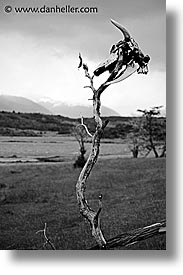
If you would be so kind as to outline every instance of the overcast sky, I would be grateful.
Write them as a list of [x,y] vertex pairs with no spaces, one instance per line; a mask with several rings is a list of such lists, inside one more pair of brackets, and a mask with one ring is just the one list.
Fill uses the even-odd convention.
[[[148,108],[153,106],[166,104],[166,59],[166,17],[165,0],[114,0],[110,1],[80,0],[69,1],[41,0],[33,1],[13,0],[3,0],[0,4],[0,94],[5,94],[22,96],[35,100],[46,98],[74,104],[78,103],[83,105],[92,103],[87,99],[91,97],[91,91],[82,87],[89,84],[82,71],[77,69],[79,62],[78,53],[81,52],[84,60],[88,65],[91,72],[96,68],[99,63],[107,58],[112,44],[122,39],[122,34],[109,22],[111,18],[121,23],[131,34],[138,43],[143,52],[151,56],[151,60],[149,66],[150,71],[148,75],[141,75],[135,74],[122,82],[110,86],[102,95],[102,104],[112,108],[122,115],[131,115],[135,113],[137,108]],[[45,5],[53,8],[56,4],[61,7],[68,5],[76,7],[97,7],[99,13],[91,14],[63,14],[59,13],[49,14],[18,14],[12,11],[11,13],[5,13],[4,8],[7,4],[13,7],[41,7]],[[96,87],[108,76],[105,75],[100,77],[96,78]]]

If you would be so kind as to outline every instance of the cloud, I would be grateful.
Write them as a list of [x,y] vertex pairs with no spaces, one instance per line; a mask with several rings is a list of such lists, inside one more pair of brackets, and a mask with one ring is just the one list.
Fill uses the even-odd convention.
[[[12,14],[10,15],[0,14],[0,34],[1,32],[0,43],[1,47],[0,58],[1,65],[0,70],[1,78],[0,89],[0,93],[23,96],[33,99],[38,99],[41,97],[47,97],[67,102],[85,104],[89,103],[88,98],[92,98],[90,89],[83,89],[83,86],[88,84],[87,79],[84,78],[83,72],[77,70],[78,62],[78,53],[81,52],[91,71],[95,69],[97,65],[108,57],[109,48],[114,43],[121,39],[121,33],[108,21],[111,17],[122,23],[130,32],[139,44],[143,51],[151,56],[150,69],[149,75],[142,77],[138,75],[133,76],[119,84],[111,85],[102,96],[103,104],[115,109],[122,114],[129,114],[139,108],[144,108],[148,106],[159,104],[165,105],[165,5],[164,1],[128,0],[130,1],[106,1],[101,3],[100,1],[71,1],[70,4],[76,5],[94,6],[98,6],[100,12],[96,15],[76,15],[64,16],[59,14],[49,15],[22,15]],[[27,5],[31,6],[32,3],[37,6],[36,1],[29,1],[28,5],[26,1],[16,1],[21,5]],[[106,76],[96,78],[97,86]],[[39,1],[40,6],[43,4],[47,5],[50,1]],[[15,1],[8,1],[9,4],[17,5]],[[52,1],[52,5],[60,3],[60,1]]]
[[[110,18],[117,20],[126,27],[140,44],[144,51],[147,51],[153,57],[152,66],[157,68],[157,64],[163,67],[165,63],[165,26],[166,16],[165,1],[143,0],[124,0],[104,1],[72,1],[68,4],[75,6],[96,6],[99,12],[95,14],[46,14],[18,14],[12,13],[7,15],[1,11],[0,18],[0,33],[18,32],[23,35],[29,36],[38,40],[49,44],[64,45],[71,51],[80,51],[87,55],[88,57],[97,61],[101,58],[105,58],[111,45],[121,39],[121,34],[110,22]],[[32,0],[28,1],[19,0],[6,2],[13,6],[26,7],[40,7],[44,5],[49,6],[65,6],[67,2],[39,0],[39,2]]]
[[155,106],[160,105],[166,106],[166,76],[165,72],[149,72],[149,75],[139,75],[135,73],[132,76],[120,83],[116,84],[110,86],[104,95],[102,95],[103,104],[113,108],[122,115],[128,114],[129,115],[134,114],[139,107],[143,109],[148,108]]

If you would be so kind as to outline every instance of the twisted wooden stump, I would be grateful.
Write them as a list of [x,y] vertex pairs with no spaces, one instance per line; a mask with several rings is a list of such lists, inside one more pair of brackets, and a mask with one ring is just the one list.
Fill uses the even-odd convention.
[[83,69],[85,73],[85,77],[87,77],[90,81],[90,86],[85,86],[85,88],[91,88],[93,95],[93,111],[94,119],[96,123],[96,130],[92,138],[92,144],[90,153],[87,161],[81,172],[76,185],[76,193],[77,199],[82,216],[88,220],[91,226],[92,231],[92,235],[95,239],[98,245],[102,249],[104,249],[106,245],[106,241],[104,237],[100,228],[100,220],[99,215],[101,211],[102,207],[102,195],[99,196],[99,208],[97,212],[91,209],[87,202],[85,197],[86,183],[87,179],[90,174],[92,169],[98,158],[100,145],[100,141],[104,130],[108,123],[108,121],[103,122],[100,116],[100,110],[101,104],[100,97],[102,93],[108,86],[106,83],[114,79],[118,71],[117,69],[112,73],[105,83],[104,83],[96,90],[93,85],[93,76],[90,75],[88,71],[88,67],[86,64],[82,64]]
[[119,246],[127,246],[146,239],[158,234],[166,233],[165,226],[165,222],[158,223],[138,229],[125,233],[119,235],[106,241],[101,230],[100,225],[100,220],[99,215],[101,211],[102,207],[102,195],[99,196],[99,207],[97,211],[94,211],[89,205],[85,197],[86,182],[90,174],[92,169],[96,162],[98,158],[100,146],[100,142],[103,132],[109,121],[102,121],[100,114],[100,110],[101,104],[100,97],[103,91],[111,84],[107,84],[114,80],[118,72],[121,65],[120,63],[117,63],[115,68],[106,81],[96,90],[93,85],[93,76],[89,74],[87,65],[82,63],[82,59],[80,54],[81,65],[85,73],[85,75],[90,81],[90,86],[86,86],[83,88],[90,88],[93,93],[93,109],[94,119],[96,123],[96,130],[92,138],[92,144],[90,153],[88,159],[79,176],[76,186],[76,193],[77,199],[79,206],[80,212],[84,218],[88,220],[91,226],[92,236],[96,239],[97,245],[90,249],[108,249]]

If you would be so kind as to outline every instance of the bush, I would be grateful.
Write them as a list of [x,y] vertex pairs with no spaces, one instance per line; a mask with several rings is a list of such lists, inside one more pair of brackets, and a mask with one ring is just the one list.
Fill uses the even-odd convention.
[[86,160],[84,156],[83,155],[79,155],[75,162],[74,161],[73,167],[76,168],[83,168],[86,162]]

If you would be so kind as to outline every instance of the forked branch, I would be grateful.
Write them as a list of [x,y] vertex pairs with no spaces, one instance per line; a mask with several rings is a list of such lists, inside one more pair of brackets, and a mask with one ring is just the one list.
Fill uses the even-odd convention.
[[48,244],[49,244],[52,249],[52,250],[56,250],[55,246],[53,244],[47,236],[46,232],[47,226],[46,222],[43,230],[41,230],[37,231],[36,234],[42,232],[43,232],[43,233],[45,240],[45,244],[44,242],[43,247],[45,247],[47,243]]
[[[87,161],[80,174],[76,186],[76,194],[81,214],[89,221],[92,230],[92,234],[96,241],[100,249],[102,248],[106,248],[106,241],[104,237],[100,228],[100,214],[102,205],[101,204],[102,196],[99,197],[99,210],[95,211],[90,207],[85,198],[86,182],[90,174],[92,169],[98,158],[100,146],[100,142],[104,129],[107,125],[108,121],[103,122],[100,116],[100,112],[101,104],[100,97],[104,90],[110,85],[121,81],[125,79],[135,72],[142,73],[147,73],[147,64],[149,61],[149,56],[144,56],[142,52],[139,48],[137,43],[132,38],[125,28],[118,23],[111,19],[112,24],[120,30],[124,36],[124,40],[120,41],[113,45],[110,51],[110,55],[108,59],[101,63],[95,70],[93,75],[90,75],[87,65],[83,63],[83,60],[79,52],[79,64],[78,69],[82,67],[85,73],[85,77],[89,79],[90,85],[84,87],[87,88],[91,88],[93,95],[93,111],[94,119],[96,123],[96,129],[94,134],[92,137],[92,144],[90,154]],[[93,82],[94,76],[98,76],[106,71],[109,71],[110,75],[106,81],[97,89],[94,88]]]
[[[81,172],[76,185],[76,192],[78,204],[79,204],[80,212],[89,222],[91,226],[92,231],[92,235],[95,239],[100,248],[105,248],[106,242],[101,230],[100,225],[100,218],[99,218],[102,207],[101,200],[102,202],[102,195],[99,196],[99,207],[98,211],[94,211],[89,205],[86,200],[85,196],[86,184],[87,179],[90,174],[92,169],[98,158],[100,146],[100,142],[104,129],[108,125],[108,121],[103,122],[100,116],[100,109],[101,105],[100,96],[107,86],[108,85],[102,84],[96,91],[93,84],[93,76],[90,75],[88,71],[88,67],[86,64],[82,64],[83,69],[85,73],[85,77],[87,77],[90,81],[90,87],[93,93],[93,111],[94,119],[96,123],[96,129],[94,134],[92,137],[92,144],[90,153],[87,161]],[[111,75],[110,78],[111,80]]]

